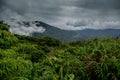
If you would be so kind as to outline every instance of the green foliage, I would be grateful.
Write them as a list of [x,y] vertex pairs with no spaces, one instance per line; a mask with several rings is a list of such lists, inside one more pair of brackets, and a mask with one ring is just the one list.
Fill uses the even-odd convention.
[[25,78],[29,78],[30,75],[29,75],[31,67],[31,63],[27,61],[20,59],[21,60],[17,59],[18,60],[14,59],[10,59],[10,58],[5,59],[7,58],[3,59],[4,60],[0,61],[0,80],[14,80],[14,78],[24,77]]
[[3,23],[5,22],[1,21],[0,22],[0,30],[4,30],[8,31],[9,25]]
[[5,48],[9,48],[14,45],[18,42],[18,40],[15,36],[10,34],[10,32],[4,30],[0,30],[0,48],[7,49]]
[[91,39],[86,39],[85,41],[81,42],[66,43],[64,43],[58,40],[52,38],[46,37],[42,38],[38,38],[26,36],[12,35],[5,27],[7,26],[1,22],[0,23],[0,80],[120,80],[120,38],[116,39],[103,37],[98,37]]

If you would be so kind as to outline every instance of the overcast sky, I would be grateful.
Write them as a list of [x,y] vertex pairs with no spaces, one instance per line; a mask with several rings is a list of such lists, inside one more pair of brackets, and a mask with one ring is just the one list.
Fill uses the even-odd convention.
[[120,0],[0,0],[0,10],[1,10],[0,14],[0,18],[3,19],[7,19],[14,18],[18,20],[40,20],[44,22],[48,23],[52,25],[63,29],[72,30],[80,29],[79,30],[88,28],[93,29],[104,29],[109,28],[120,29]]

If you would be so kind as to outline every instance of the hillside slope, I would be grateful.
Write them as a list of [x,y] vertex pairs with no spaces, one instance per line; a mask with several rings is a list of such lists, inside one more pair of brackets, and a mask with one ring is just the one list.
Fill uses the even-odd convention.
[[83,42],[64,43],[58,40],[52,38],[46,37],[42,38],[38,38],[27,36],[23,36],[11,34],[8,30],[8,26],[4,24],[0,20],[0,80],[120,80],[120,38],[116,38],[118,39],[103,37],[105,38],[100,37],[91,39],[87,39]]
[[60,40],[69,42],[74,41],[81,41],[87,38],[89,38],[97,36],[101,36],[110,37],[108,36],[117,37],[119,34],[120,36],[120,29],[111,29],[95,30],[91,29],[79,30],[65,30],[52,26],[40,21],[32,21],[34,22],[27,21],[23,21],[19,22],[13,21],[12,25],[10,22],[11,26],[10,31],[13,33],[22,35],[24,32],[24,35],[29,35],[37,37],[50,37],[55,38]]

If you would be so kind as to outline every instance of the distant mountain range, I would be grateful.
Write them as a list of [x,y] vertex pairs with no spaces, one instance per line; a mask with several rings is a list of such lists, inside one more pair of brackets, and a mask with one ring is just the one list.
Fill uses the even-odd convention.
[[28,27],[32,26],[30,25],[33,24],[37,27],[41,27],[45,29],[45,31],[41,33],[42,32],[32,32],[32,34],[30,35],[37,37],[43,37],[47,36],[51,37],[64,41],[75,41],[84,40],[84,39],[93,37],[98,36],[107,36],[118,37],[120,34],[120,29],[111,29],[97,30],[92,29],[78,30],[66,30],[60,29],[56,27],[52,26],[40,21],[28,22],[22,21],[24,22],[17,22],[17,25],[18,23],[20,28],[21,24],[23,26]]

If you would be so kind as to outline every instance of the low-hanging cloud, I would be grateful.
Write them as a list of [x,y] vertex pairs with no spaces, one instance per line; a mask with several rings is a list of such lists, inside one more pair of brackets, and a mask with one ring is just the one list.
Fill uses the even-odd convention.
[[69,30],[76,30],[91,29],[120,29],[120,21],[115,20],[117,21],[109,20],[99,20],[89,19],[91,18],[87,19],[89,18],[83,19],[79,19],[75,20],[72,18],[64,18],[64,22],[63,20],[61,20],[57,22],[52,24],[52,25],[56,25],[60,27],[58,28]]
[[43,33],[46,29],[41,26],[37,27],[36,25],[31,22],[27,23],[30,25],[25,25],[24,23],[18,22],[14,22],[14,19],[13,21],[9,21],[9,23],[11,26],[9,30],[11,30],[9,31],[15,34],[23,35],[32,36],[32,33],[36,32]]
[[14,34],[24,35],[31,36],[33,35],[31,34],[35,32],[42,33],[46,30],[42,27],[37,27],[33,26],[29,27],[21,26],[22,27],[16,26],[13,27],[13,25],[10,29],[10,33],[11,32]]
[[[13,18],[20,21],[25,20],[40,20],[49,24],[57,27],[62,29],[71,30],[80,30],[88,28],[93,29],[105,29],[109,28],[120,29],[120,4],[119,6],[120,0],[0,0],[0,11],[1,9],[0,15],[0,19],[8,20],[9,19]],[[18,29],[12,28],[15,30],[10,29],[12,30],[10,31],[14,31],[19,29],[21,28],[16,28]],[[25,27],[20,26],[23,28]],[[8,23],[10,23],[9,20]],[[28,31],[29,33],[29,28]],[[25,30],[27,30],[26,28]]]

